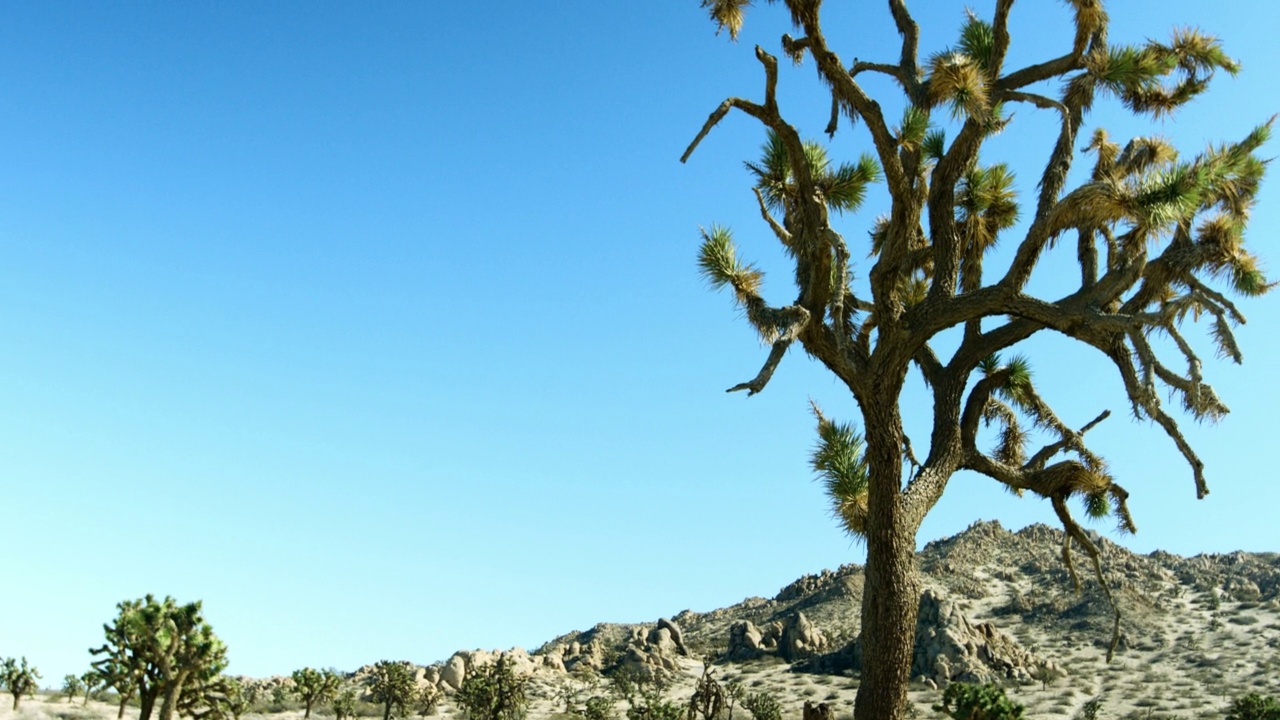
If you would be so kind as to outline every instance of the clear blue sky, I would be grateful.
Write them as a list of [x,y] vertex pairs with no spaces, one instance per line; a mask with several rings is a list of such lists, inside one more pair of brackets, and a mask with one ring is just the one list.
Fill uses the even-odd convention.
[[[766,353],[726,296],[707,291],[694,272],[698,225],[732,224],[747,255],[773,271],[770,298],[789,301],[788,273],[758,219],[740,161],[753,158],[764,134],[752,120],[731,116],[683,167],[676,160],[711,110],[729,93],[759,98],[763,82],[751,46],[774,49],[787,26],[778,7],[756,8],[739,43],[717,35],[696,2],[484,3],[9,3],[0,30],[0,524],[0,655],[28,655],[50,683],[84,669],[116,602],[150,593],[204,601],[207,617],[229,645],[232,673],[281,674],[305,665],[351,668],[381,659],[441,660],[458,648],[528,646],[599,621],[640,621],[772,593],[797,576],[864,557],[833,524],[805,462],[812,439],[810,396],[839,418],[856,417],[849,397],[800,353],[791,354],[765,393],[750,399],[723,389],[754,375]],[[1117,379],[1100,359],[1059,342],[1034,347],[1037,376],[1067,422],[1080,425],[1107,407],[1116,415],[1090,436],[1130,491],[1140,534],[1122,541],[1138,551],[1278,550],[1273,434],[1280,311],[1272,296],[1245,304],[1244,367],[1212,362],[1208,374],[1234,412],[1215,428],[1185,424],[1206,462],[1213,495],[1196,502],[1189,470],[1159,430],[1130,421]],[[1245,72],[1219,81],[1198,106],[1154,127],[1124,121],[1106,101],[1092,117],[1122,137],[1161,132],[1192,153],[1214,140],[1238,138],[1280,109],[1278,5],[1265,1],[1114,3],[1112,41],[1137,41],[1189,23],[1221,35]],[[1014,499],[980,478],[957,476],[920,540],[954,533],[981,517],[1016,526],[1053,520],[1046,502]],[[892,60],[897,41],[882,3],[831,3],[830,31],[845,59]],[[1062,52],[1068,12],[1059,2],[1017,5],[1011,62],[1032,62]],[[1010,159],[1030,192],[1049,117],[1024,107],[986,159]],[[783,107],[815,137],[827,113],[808,67],[783,71]],[[913,2],[928,52],[951,43],[964,3]],[[1280,197],[1271,178],[1249,236],[1274,270]],[[869,147],[859,127],[839,134],[832,154],[850,159]],[[843,227],[857,249],[883,196]],[[908,412],[928,407],[913,393]]]

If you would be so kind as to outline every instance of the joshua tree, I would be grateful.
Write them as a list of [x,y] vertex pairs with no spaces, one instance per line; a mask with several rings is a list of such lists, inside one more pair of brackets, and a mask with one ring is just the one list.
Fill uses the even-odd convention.
[[172,720],[181,703],[197,703],[226,666],[225,646],[204,619],[199,601],[180,606],[170,596],[159,602],[151,594],[141,600],[119,602],[115,624],[104,624],[106,644],[89,652],[103,657],[93,663],[108,685],[115,687],[122,697],[137,691],[141,705],[139,720],[149,720],[157,700],[161,701],[159,720]]
[[29,666],[25,655],[20,661],[10,658],[0,659],[0,679],[13,697],[13,710],[17,712],[22,696],[31,694],[37,687],[36,681],[42,676],[34,666]]
[[495,662],[477,667],[467,674],[456,696],[457,701],[471,720],[519,720],[523,718],[528,704],[526,690],[528,677],[516,674],[512,660],[504,653]]
[[232,720],[238,720],[244,712],[248,711],[252,703],[252,693],[247,692],[242,682],[235,678],[223,676],[220,684],[221,696],[219,704],[222,717]]
[[368,681],[368,691],[374,702],[383,704],[384,708],[383,720],[390,720],[394,707],[398,717],[407,717],[408,709],[418,697],[417,689],[412,667],[408,662],[384,661],[375,663]]
[[294,684],[293,692],[305,705],[304,720],[308,720],[314,703],[325,703],[331,700],[338,689],[340,678],[336,673],[330,670],[322,671],[307,667],[293,672],[292,677]]
[[337,720],[344,720],[355,716],[357,696],[355,689],[348,688],[340,692],[333,700],[331,708]]
[[64,681],[62,691],[66,696],[68,702],[71,702],[84,686],[82,679],[78,676],[73,674],[68,674],[64,676]]
[[84,699],[83,704],[86,705],[96,691],[103,683],[103,679],[100,673],[94,669],[90,669],[79,676],[84,692]]
[[[826,39],[820,0],[783,0],[794,28],[780,46],[793,62],[812,61],[833,109],[826,130],[833,138],[844,118],[874,151],[856,163],[835,164],[821,144],[806,141],[779,106],[777,57],[756,47],[765,79],[762,99],[728,98],[712,113],[681,158],[684,162],[718,122],[734,109],[760,121],[768,135],[762,162],[748,165],[762,218],[792,261],[797,298],[788,305],[769,305],[762,293],[762,272],[738,259],[730,231],[716,225],[702,233],[700,271],[714,287],[727,287],[771,350],[757,377],[729,389],[762,392],[787,350],[796,343],[833,373],[858,403],[863,433],[816,412],[820,440],[812,464],[828,484],[844,527],[866,541],[867,560],[862,619],[865,664],[854,713],[859,720],[903,719],[920,590],[914,556],[917,530],[957,470],[975,471],[1014,491],[1048,498],[1067,535],[1062,555],[1069,569],[1072,544],[1088,554],[1099,576],[1098,551],[1071,513],[1067,500],[1082,499],[1090,516],[1115,513],[1122,531],[1135,531],[1122,489],[1083,437],[1109,415],[1109,410],[1090,420],[1058,417],[1032,379],[1024,341],[1047,330],[1091,347],[1118,373],[1134,415],[1158,423],[1190,466],[1198,497],[1208,494],[1202,464],[1161,399],[1171,395],[1194,420],[1215,420],[1228,410],[1202,376],[1203,364],[1185,330],[1192,321],[1205,321],[1216,352],[1240,362],[1232,327],[1245,319],[1227,293],[1253,297],[1271,289],[1242,236],[1265,166],[1256,154],[1269,135],[1270,122],[1242,138],[1184,158],[1158,137],[1115,143],[1101,127],[1084,136],[1084,121],[1096,100],[1117,99],[1136,116],[1165,117],[1201,93],[1217,71],[1238,71],[1215,38],[1191,29],[1175,31],[1169,41],[1110,45],[1103,0],[1066,0],[1075,37],[1061,54],[1022,68],[1005,67],[1013,0],[996,0],[991,18],[969,14],[953,47],[921,60],[919,27],[903,0],[889,0],[887,7],[901,37],[901,54],[887,63],[841,57]],[[1021,203],[1010,168],[980,155],[986,139],[1010,125],[1015,105],[1052,116],[1057,130],[1032,197]],[[853,258],[863,256],[833,226],[833,215],[857,210],[869,185],[884,179],[890,210],[873,224],[864,283],[853,284]],[[934,397],[928,452],[918,459],[903,428],[902,391],[913,367]],[[1076,251],[1073,289],[1058,297],[1036,297],[1028,283],[1051,246],[1071,241]],[[900,120],[890,119],[859,81],[865,73],[884,75],[899,88],[906,109]],[[752,0],[701,0],[715,22],[736,38]],[[1080,144],[1092,155],[1092,171],[1074,188],[1066,183]],[[1008,265],[999,268],[991,251],[999,239],[1012,248]],[[993,449],[978,441],[983,422],[999,435]],[[1049,271],[1060,277],[1066,268],[1054,260]]]

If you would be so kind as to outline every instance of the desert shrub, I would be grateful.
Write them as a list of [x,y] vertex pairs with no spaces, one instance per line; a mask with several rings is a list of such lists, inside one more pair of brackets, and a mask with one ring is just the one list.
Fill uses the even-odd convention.
[[1101,716],[1103,705],[1101,697],[1095,697],[1083,703],[1079,716],[1083,720],[1098,720]]
[[626,712],[627,720],[683,720],[686,710],[679,705],[662,698],[669,684],[669,679],[663,672],[654,670],[646,671],[630,668],[622,668],[610,678],[613,692],[627,701],[628,707]]
[[1280,703],[1273,698],[1255,693],[1250,693],[1233,701],[1229,708],[1226,720],[1280,720]]
[[742,705],[752,716],[756,720],[781,720],[782,715],[779,703],[771,694],[759,693],[751,693],[743,700]]
[[595,695],[586,700],[582,713],[582,716],[587,720],[613,720],[614,716],[614,704],[613,700],[605,696]]
[[941,712],[956,720],[1022,720],[1024,708],[1006,697],[1003,689],[995,684],[976,685],[964,683],[952,683],[945,688],[941,704],[934,706],[934,710]]
[[526,688],[529,679],[515,674],[513,663],[506,655],[501,655],[496,662],[475,668],[464,680],[456,695],[456,700],[471,720],[519,720],[524,717],[528,703]]

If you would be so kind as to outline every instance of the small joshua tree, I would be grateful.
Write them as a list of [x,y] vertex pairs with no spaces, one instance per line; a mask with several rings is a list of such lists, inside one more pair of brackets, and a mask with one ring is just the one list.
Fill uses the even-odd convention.
[[704,669],[688,705],[687,716],[688,720],[696,720],[700,716],[705,720],[714,720],[719,717],[728,705],[728,697],[719,682],[715,680],[710,659],[704,659]]
[[346,720],[355,716],[357,697],[356,690],[348,688],[341,691],[333,700],[331,708],[337,720]]
[[413,672],[409,663],[383,660],[375,664],[368,682],[369,693],[374,702],[382,704],[384,708],[383,720],[391,720],[393,708],[399,717],[405,717],[408,713],[408,709],[414,702],[418,695]]
[[103,683],[103,679],[101,674],[95,670],[91,669],[81,675],[80,678],[84,693],[84,699],[83,704],[86,705],[97,690]]
[[304,705],[304,720],[309,720],[310,715],[314,704],[328,702],[336,692],[340,682],[339,676],[332,670],[318,670],[308,667],[292,672],[292,678],[294,682],[293,692]]
[[84,686],[83,680],[78,676],[74,674],[68,674],[64,676],[64,680],[62,688],[62,692],[66,695],[67,701],[69,704]]
[[416,702],[418,714],[424,718],[435,713],[440,698],[440,694],[438,688],[430,683],[420,688]]
[[33,666],[29,666],[26,658],[22,657],[20,662],[12,658],[0,659],[0,677],[13,698],[13,710],[17,712],[21,697],[31,694],[37,687],[36,680],[41,677],[37,669]]
[[465,710],[470,720],[519,720],[524,717],[528,703],[526,688],[529,678],[515,674],[512,660],[503,654],[494,663],[477,667],[467,675],[457,693],[457,701]]

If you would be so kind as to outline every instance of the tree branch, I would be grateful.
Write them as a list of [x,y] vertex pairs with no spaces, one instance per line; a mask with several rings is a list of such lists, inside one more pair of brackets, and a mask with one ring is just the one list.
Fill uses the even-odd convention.
[[747,390],[748,397],[761,392],[765,387],[793,341],[791,338],[784,338],[775,342],[764,365],[755,378],[747,382],[741,383],[725,390],[730,393]]

